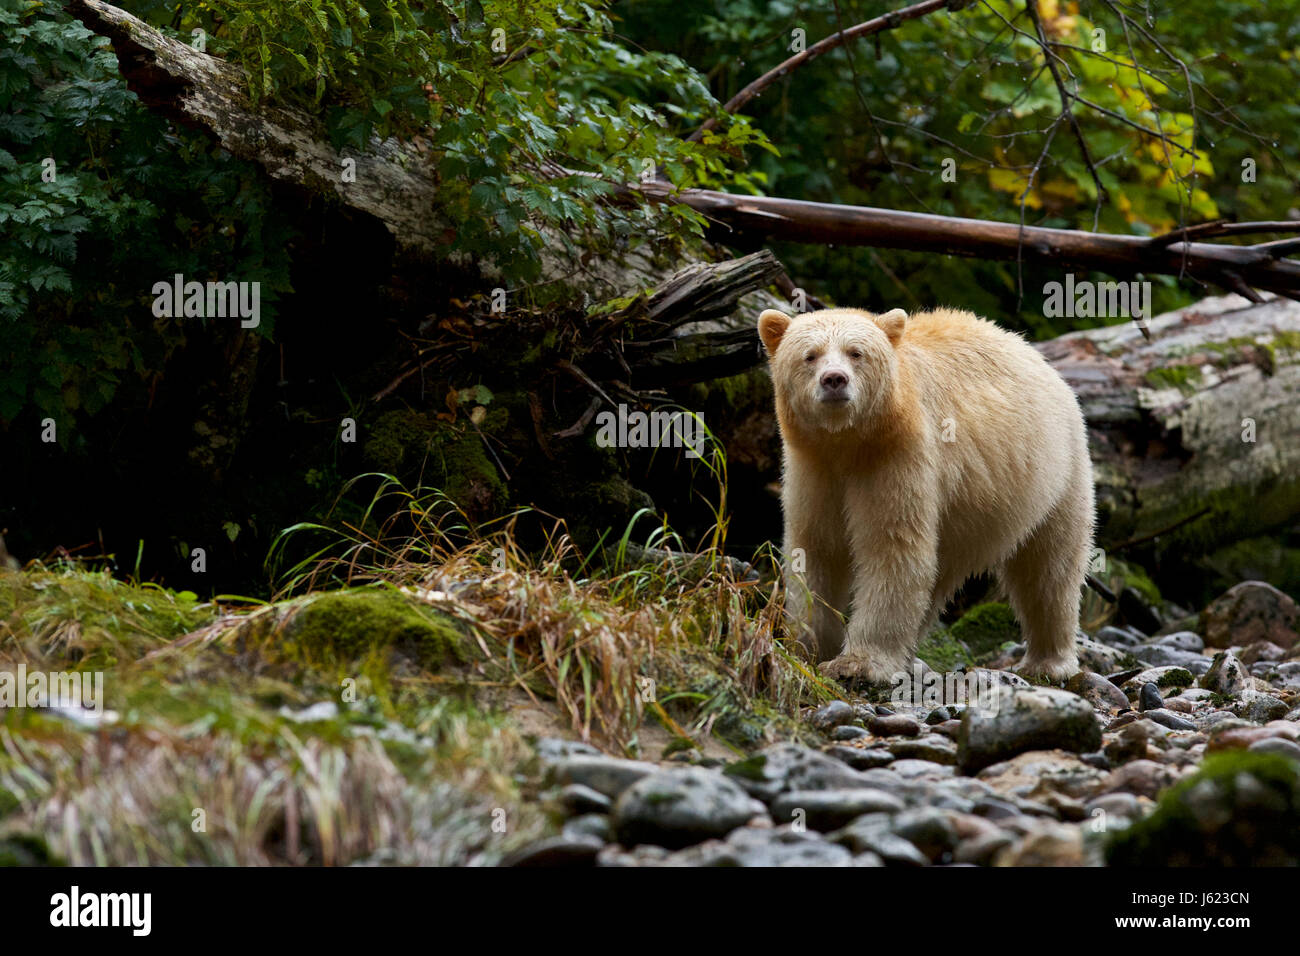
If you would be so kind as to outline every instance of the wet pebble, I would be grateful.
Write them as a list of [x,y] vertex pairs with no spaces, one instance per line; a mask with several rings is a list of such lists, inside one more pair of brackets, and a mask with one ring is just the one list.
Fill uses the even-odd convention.
[[861,817],[829,836],[831,840],[844,846],[854,853],[870,852],[878,856],[888,865],[915,866],[925,866],[930,861],[914,845],[891,830],[889,818],[881,813]]
[[1158,708],[1145,711],[1144,718],[1172,730],[1185,731],[1192,731],[1197,729],[1197,725],[1183,716],[1163,708]]
[[612,801],[608,795],[582,784],[569,784],[561,789],[557,799],[568,814],[577,815],[589,813],[608,813],[612,805]]
[[699,768],[688,769],[661,771],[637,781],[621,794],[613,808],[613,828],[618,838],[625,846],[647,842],[675,849],[713,837],[721,837],[750,820],[765,813],[765,807],[721,772]]
[[811,724],[816,728],[823,731],[827,731],[856,719],[856,715],[852,706],[841,700],[834,700],[815,711],[810,719]]
[[849,724],[845,724],[836,727],[831,731],[830,736],[832,740],[839,741],[846,741],[870,736],[870,732],[864,728]]
[[904,809],[904,801],[882,790],[864,789],[845,790],[791,791],[778,796],[771,805],[772,817],[778,822],[802,822],[812,829],[823,832],[841,828],[860,816],[873,813],[894,813]]
[[594,864],[598,854],[605,845],[603,840],[594,836],[582,834],[565,834],[540,840],[512,853],[502,860],[500,865],[504,867],[544,867],[589,866]]
[[1054,688],[1004,688],[997,689],[996,708],[969,708],[963,717],[959,746],[959,764],[965,773],[974,773],[989,765],[1029,750],[1061,749],[1076,752],[1090,752],[1101,748],[1101,733],[1092,706],[1078,695]]
[[913,737],[919,735],[921,726],[915,718],[906,715],[894,714],[887,716],[877,716],[868,721],[868,730],[877,736],[902,736]]
[[577,784],[598,792],[613,799],[638,781],[659,771],[659,766],[646,762],[620,759],[601,755],[577,755],[558,759],[549,766],[549,778],[553,783],[562,785]]
[[825,753],[830,756],[857,770],[866,770],[887,765],[893,762],[895,758],[887,749],[879,748],[861,748],[841,746],[833,746],[826,749]]
[[957,761],[957,746],[950,738],[937,734],[931,734],[921,738],[894,740],[889,745],[889,750],[898,760],[915,759],[945,765],[955,765]]

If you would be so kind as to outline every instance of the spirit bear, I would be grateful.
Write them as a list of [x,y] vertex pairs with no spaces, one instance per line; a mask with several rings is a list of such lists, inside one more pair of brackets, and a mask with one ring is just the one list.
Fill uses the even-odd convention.
[[1078,671],[1075,641],[1079,602],[1092,546],[1093,485],[1084,420],[1073,391],[1024,339],[968,312],[941,308],[909,317],[899,308],[880,315],[853,309],[832,309],[796,316],[766,309],[757,324],[770,361],[783,451],[783,497],[788,613],[828,676],[885,682],[910,669],[919,642],[964,580],[987,569],[996,572],[1028,642],[1020,671],[1057,681]]

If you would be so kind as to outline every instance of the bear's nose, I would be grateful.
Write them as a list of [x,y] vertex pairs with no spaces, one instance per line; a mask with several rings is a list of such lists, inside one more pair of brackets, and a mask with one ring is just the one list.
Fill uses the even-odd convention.
[[843,372],[835,370],[828,370],[821,375],[820,383],[821,387],[826,390],[832,392],[840,391],[846,388],[848,384],[848,376]]

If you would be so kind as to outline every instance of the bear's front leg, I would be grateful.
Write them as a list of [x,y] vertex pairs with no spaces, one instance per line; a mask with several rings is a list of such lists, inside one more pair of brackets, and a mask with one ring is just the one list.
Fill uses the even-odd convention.
[[792,631],[818,662],[841,654],[845,639],[844,616],[847,612],[852,584],[850,551],[841,511],[836,505],[840,492],[820,470],[795,460],[787,460],[783,483],[785,608]]
[[822,673],[838,678],[864,678],[872,683],[890,683],[898,673],[909,673],[922,632],[929,615],[938,562],[937,514],[932,505],[936,499],[915,486],[889,493],[873,485],[851,489],[846,497],[849,539],[853,562],[852,608],[844,650],[839,656],[821,666]]

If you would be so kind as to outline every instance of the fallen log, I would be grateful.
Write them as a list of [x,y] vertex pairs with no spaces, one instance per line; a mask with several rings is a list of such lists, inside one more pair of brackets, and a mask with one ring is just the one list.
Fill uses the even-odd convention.
[[1150,341],[1131,323],[1064,335],[1037,346],[1077,392],[1089,425],[1098,492],[1099,542],[1108,548],[1203,553],[1223,543],[1249,537],[1283,525],[1300,515],[1300,304],[1279,297],[1258,305],[1232,295],[1208,299],[1149,321]]
[[[886,209],[813,202],[775,197],[747,196],[697,189],[675,191],[663,182],[640,185],[640,192],[657,201],[682,203],[706,215],[720,234],[730,232],[749,240],[777,240],[822,245],[858,245],[939,253],[993,260],[1041,263],[1062,269],[1091,269],[1126,278],[1138,273],[1192,277],[1250,297],[1252,288],[1300,298],[1300,262],[1284,258],[1294,248],[1289,241],[1243,245],[1187,241],[1184,237],[1116,235]],[[1232,233],[1300,231],[1300,222],[1238,223]]]

